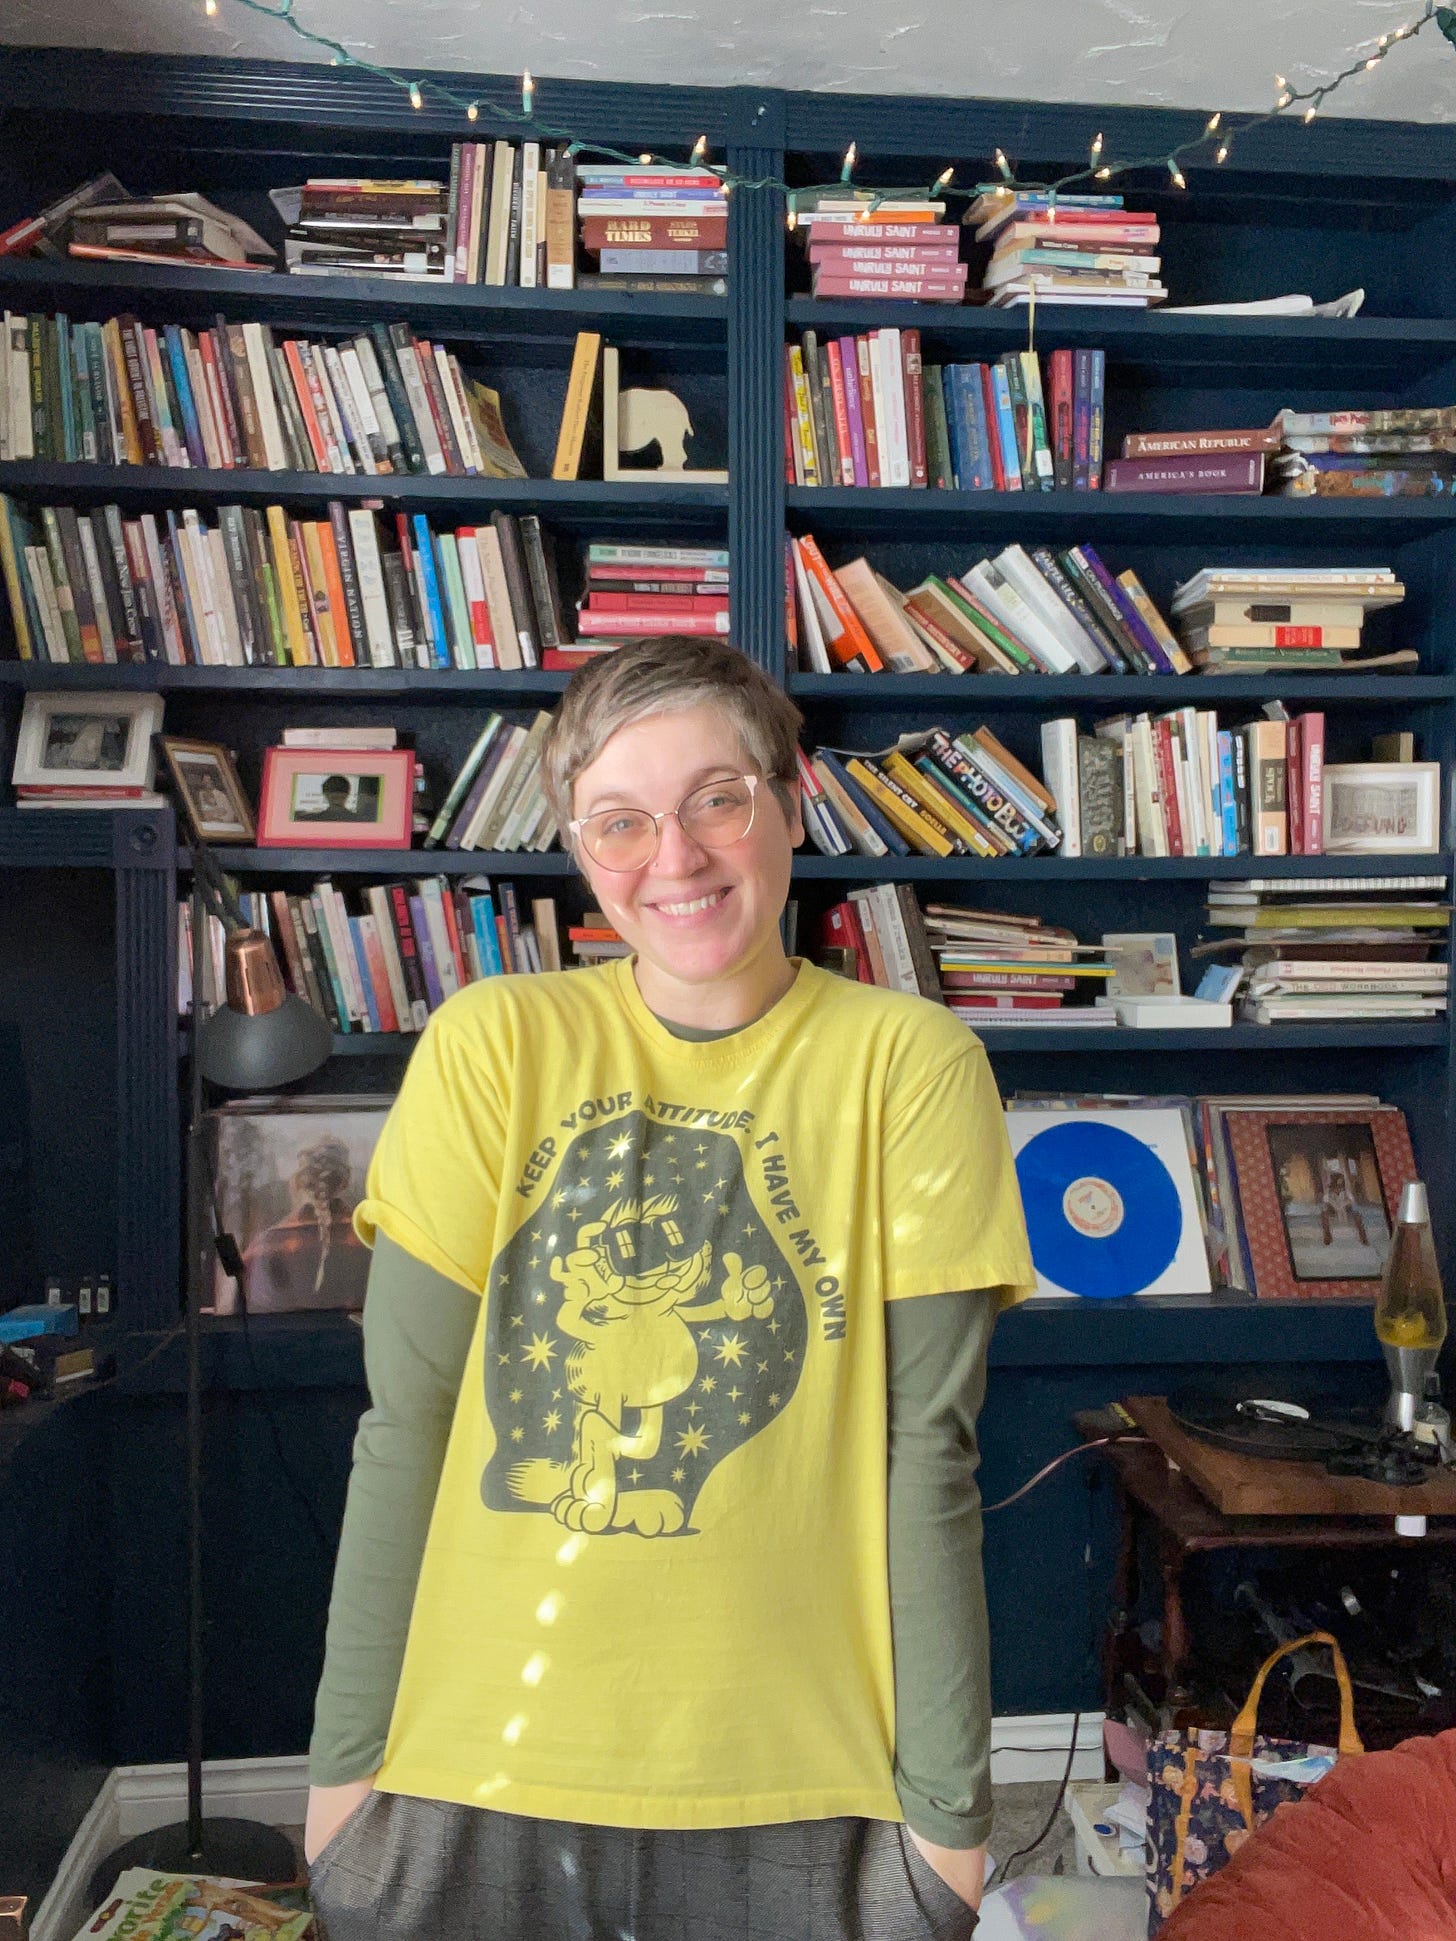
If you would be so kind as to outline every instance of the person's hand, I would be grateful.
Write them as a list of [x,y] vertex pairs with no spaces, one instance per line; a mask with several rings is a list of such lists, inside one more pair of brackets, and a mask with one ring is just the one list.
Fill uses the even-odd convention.
[[311,1865],[347,1819],[358,1810],[374,1789],[374,1775],[333,1786],[311,1786],[309,1791],[304,1840],[305,1860]]
[[984,1847],[961,1849],[940,1846],[925,1839],[907,1826],[906,1830],[921,1855],[939,1878],[973,1910],[979,1909],[983,1893],[986,1855]]

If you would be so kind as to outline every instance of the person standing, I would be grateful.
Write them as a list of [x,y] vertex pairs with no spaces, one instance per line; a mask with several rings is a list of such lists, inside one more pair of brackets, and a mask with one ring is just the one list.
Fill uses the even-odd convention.
[[784,953],[780,925],[801,825],[795,767],[799,713],[769,677],[724,642],[671,639],[628,645],[573,677],[544,750],[547,795],[594,899],[634,953],[595,969],[476,981],[438,1010],[420,1039],[375,1155],[356,1223],[375,1250],[363,1321],[371,1404],[356,1441],[311,1752],[307,1853],[327,1941],[476,1935],[537,1941],[779,1941],[951,1941],[975,1927],[989,1823],[989,1678],[974,1435],[995,1311],[1035,1285],[1001,1107],[981,1043],[941,1006],[839,978]]

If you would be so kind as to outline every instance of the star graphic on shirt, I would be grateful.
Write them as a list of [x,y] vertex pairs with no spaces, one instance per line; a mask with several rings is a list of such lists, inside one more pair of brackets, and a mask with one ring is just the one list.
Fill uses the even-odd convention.
[[541,1229],[532,1229],[530,1233],[530,1239],[534,1242],[539,1242],[543,1238]]
[[522,1327],[524,1324],[523,1317],[516,1315],[511,1315],[511,1325],[514,1327]]
[[498,1352],[497,1359],[499,1366],[505,1366],[509,1364],[510,1360],[509,1350],[505,1352]]
[[784,1358],[786,1362],[791,1364],[795,1362],[796,1358],[796,1351],[791,1348],[784,1350]]
[[635,1467],[629,1473],[629,1480],[633,1485],[637,1485],[641,1479],[641,1471]]
[[530,1258],[528,1263],[532,1270],[538,1269],[540,1265],[540,1257],[534,1253]]
[[776,1408],[779,1404],[781,1399],[779,1393],[771,1393],[768,1398],[768,1405],[772,1408]]
[[655,1184],[655,1175],[651,1173],[643,1173],[643,1183],[649,1187]]
[[714,1182],[714,1190],[720,1192],[726,1189],[727,1185],[727,1180],[721,1177]]
[[771,1333],[775,1335],[779,1332],[780,1323],[776,1320],[771,1320],[768,1325]]
[[542,1305],[546,1304],[547,1298],[546,1293],[537,1291],[534,1297],[534,1303],[538,1305]]
[[701,1155],[705,1153],[708,1149],[705,1143],[700,1142],[695,1145],[694,1150]]
[[669,1133],[664,1136],[663,1143],[668,1146],[675,1145],[675,1134]]
[[560,1388],[552,1389],[551,1396],[552,1401],[561,1401],[563,1397],[563,1392]]
[[747,1427],[751,1424],[751,1415],[747,1410],[739,1413],[737,1418],[739,1425]]
[[518,1426],[511,1431],[511,1441],[518,1443],[524,1439],[524,1430]]
[[553,1208],[559,1208],[565,1203],[567,1196],[565,1192],[561,1190],[557,1190],[551,1197],[550,1203]]
[[549,1370],[554,1356],[558,1351],[557,1344],[548,1336],[535,1334],[521,1357],[534,1368]]
[[710,1439],[708,1432],[698,1425],[694,1425],[678,1436],[677,1445],[680,1452],[686,1455],[697,1455],[705,1450]]
[[509,1399],[512,1404],[519,1404],[523,1399],[523,1391],[517,1388],[510,1391]]
[[504,1288],[509,1286],[510,1282],[510,1278],[509,1273],[503,1272],[497,1276],[497,1283],[499,1287]]
[[717,1385],[716,1377],[709,1375],[704,1377],[699,1384],[700,1391],[711,1394],[715,1392]]
[[553,1433],[561,1426],[561,1416],[559,1410],[551,1409],[543,1418],[542,1427],[548,1434]]
[[723,1366],[742,1366],[746,1345],[740,1337],[734,1334],[722,1336],[714,1352],[716,1357]]
[[685,1412],[691,1416],[694,1416],[701,1411],[700,1405],[695,1402],[690,1402],[686,1407]]
[[685,1481],[686,1471],[680,1466],[673,1468],[671,1475],[671,1480],[678,1485]]
[[750,1222],[744,1226],[744,1234],[745,1238],[749,1238],[758,1232],[757,1226]]
[[769,1365],[767,1360],[757,1362],[757,1369],[760,1374],[767,1374]]
[[736,1385],[727,1392],[728,1399],[735,1403],[740,1399],[743,1393]]
[[780,1293],[786,1284],[782,1276],[776,1276],[771,1283],[772,1288],[775,1293]]
[[626,1155],[631,1149],[631,1135],[621,1134],[609,1144],[608,1151],[613,1158],[620,1158]]
[[568,1210],[568,1217],[574,1222],[579,1222],[584,1216],[583,1210],[573,1207]]
[[625,1176],[621,1169],[615,1169],[606,1176],[606,1185],[609,1190],[617,1190],[623,1185]]

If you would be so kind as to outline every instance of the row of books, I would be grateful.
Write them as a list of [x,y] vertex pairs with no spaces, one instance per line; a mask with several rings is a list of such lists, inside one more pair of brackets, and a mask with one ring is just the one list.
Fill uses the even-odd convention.
[[1033,351],[1008,352],[995,362],[923,366],[920,330],[887,327],[821,342],[813,329],[787,349],[784,398],[787,483],[800,485],[919,487],[973,491],[1097,490],[1101,484],[1106,353],[1100,349],[1058,349],[1040,360]]
[[0,346],[5,366],[0,391],[0,459],[376,475],[410,473],[504,478],[526,476],[502,424],[498,393],[466,376],[456,355],[415,335],[407,324],[372,323],[357,336],[334,342],[277,337],[266,324],[218,322],[198,332],[171,323],[156,331],[129,314],[97,322],[73,322],[64,315],[6,313]]
[[964,299],[968,270],[959,259],[959,228],[942,222],[946,204],[928,192],[897,190],[882,196],[844,184],[797,193],[794,199],[794,230],[806,251],[813,297],[835,298],[854,296],[901,298],[916,301],[959,303]]
[[[342,890],[326,877],[301,894],[282,889],[239,892],[238,902],[245,920],[272,939],[288,989],[328,1018],[335,1032],[416,1033],[445,999],[480,977],[561,969],[561,931],[555,901],[550,896],[531,899],[528,919],[514,885],[478,876],[454,879],[436,875]],[[225,999],[225,932],[219,919],[209,914],[202,958],[201,1014],[207,1015]],[[182,1017],[192,1013],[192,944],[190,899],[178,902],[178,1012]]]
[[1114,576],[1090,544],[1063,549],[1011,546],[954,574],[932,575],[905,593],[861,558],[832,570],[811,534],[788,540],[786,623],[791,644],[807,671],[1004,673],[1011,674],[1190,673],[1193,663],[1131,568]]
[[1395,879],[1354,878],[1304,884],[1231,881],[1209,885],[1207,915],[1209,925],[1238,935],[1199,948],[1213,958],[1242,945],[1239,962],[1213,966],[1226,996],[1239,998],[1242,1018],[1258,1023],[1436,1017],[1447,1011],[1449,964],[1438,956],[1449,940],[1448,877],[1436,874]]
[[821,853],[832,856],[1027,856],[1060,846],[1055,797],[985,726],[954,736],[939,727],[902,738],[897,748],[872,755],[821,747],[812,753],[799,750],[798,767],[806,831]]
[[546,798],[541,769],[542,748],[552,717],[539,710],[527,727],[491,712],[458,770],[424,838],[423,847],[459,850],[545,852],[561,835]]
[[1155,212],[1127,210],[1120,194],[1056,194],[1001,185],[987,185],[965,214],[977,240],[992,245],[982,282],[996,308],[1030,304],[1090,304],[1122,308],[1144,308],[1163,300],[1168,292],[1160,280],[1159,225]]
[[1055,802],[1064,856],[1208,856],[1324,854],[1324,714],[1315,710],[1289,719],[1262,719],[1240,728],[1220,728],[1216,712],[1188,707],[1157,714],[1120,715],[1096,724],[1091,734],[1080,732],[1075,719],[1060,718],[1040,724],[1043,776]]
[[1106,490],[1252,496],[1272,487],[1283,495],[1305,497],[1432,496],[1456,490],[1456,405],[1382,410],[1282,411],[1270,426],[1136,433],[1124,437],[1122,457],[1105,466]]
[[1367,611],[1400,604],[1406,590],[1390,568],[1220,567],[1207,567],[1175,589],[1169,607],[1192,665],[1203,673],[1255,673],[1415,664],[1415,650],[1397,650],[1378,656],[1364,651],[1363,627]]
[[0,493],[0,559],[19,658],[65,663],[159,662],[167,665],[474,668],[571,665],[554,657],[571,646],[550,539],[535,515],[494,511],[482,525],[438,530],[421,514],[396,513],[391,516],[330,501],[325,519],[296,518],[281,507],[218,506],[214,525],[192,507],[126,517],[114,503],[86,513],[68,505],[31,509]]

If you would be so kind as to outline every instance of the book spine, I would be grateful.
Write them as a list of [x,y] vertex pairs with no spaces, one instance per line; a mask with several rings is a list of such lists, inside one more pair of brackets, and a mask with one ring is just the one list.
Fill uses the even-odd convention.
[[1087,484],[1089,490],[1100,490],[1103,486],[1105,419],[1105,386],[1106,352],[1101,349],[1091,349],[1087,354],[1089,360],[1088,379],[1088,423]]
[[999,361],[988,367],[995,395],[997,432],[1005,491],[1021,491],[1023,487],[1017,420],[1013,400],[1011,380],[1006,365]]
[[1073,378],[1073,351],[1063,348],[1053,352],[1050,361],[1050,430],[1055,488],[1059,490],[1074,489]]
[[922,351],[919,329],[907,328],[902,333],[901,342],[903,377],[903,389],[910,478],[911,486],[924,487],[927,482],[927,456],[922,391]]
[[381,322],[371,322],[368,326],[368,339],[374,352],[386,399],[399,436],[400,448],[409,472],[418,475],[427,471],[424,451],[388,326]]
[[1325,717],[1322,712],[1312,712],[1299,717],[1302,758],[1304,853],[1314,855],[1324,854],[1324,785]]
[[834,482],[854,487],[856,480],[848,403],[839,342],[835,339],[824,347],[829,376],[834,429],[834,438],[838,459],[838,479]]

